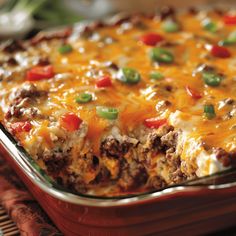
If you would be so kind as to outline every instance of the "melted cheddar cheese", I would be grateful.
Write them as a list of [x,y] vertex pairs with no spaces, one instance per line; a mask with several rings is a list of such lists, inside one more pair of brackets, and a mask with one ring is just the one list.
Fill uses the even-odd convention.
[[[117,24],[89,29],[80,32],[75,28],[70,36],[62,39],[54,38],[33,44],[29,41],[23,43],[24,48],[12,53],[3,48],[0,54],[0,120],[43,169],[56,179],[62,179],[67,187],[72,183],[74,191],[102,195],[115,195],[135,191],[143,191],[149,188],[150,178],[154,176],[169,184],[179,182],[171,177],[176,171],[167,166],[162,166],[161,161],[166,158],[166,150],[171,147],[182,163],[179,167],[182,174],[190,178],[208,175],[227,168],[234,162],[228,160],[236,157],[236,44],[236,24],[229,24],[225,19],[227,12],[223,15],[213,11],[201,12],[194,14],[187,12],[174,15],[169,15],[162,19],[158,15],[154,17],[136,16]],[[171,125],[177,133],[177,143],[167,144],[156,150],[144,155],[142,160],[138,159],[140,146],[145,150],[150,134],[164,125]],[[108,143],[119,154],[112,154],[112,149],[102,151],[101,143],[108,137],[115,137],[119,144],[128,139],[135,151],[124,151],[127,146],[121,148]],[[133,70],[141,77],[135,82],[129,82],[129,78],[124,73],[124,69]],[[83,94],[89,95],[89,100],[81,102],[77,99]],[[105,107],[105,115],[98,112],[100,106]],[[112,108],[116,113],[113,118],[108,118]],[[223,155],[217,154],[217,150],[223,150]],[[227,163],[221,160],[222,156],[228,159]],[[133,169],[137,169],[138,175],[132,173]],[[129,186],[128,177],[134,181]],[[121,164],[120,158],[125,159],[125,164]],[[135,168],[131,168],[135,158]],[[145,169],[145,177],[140,177]],[[166,58],[169,54],[173,58]],[[123,73],[122,80],[119,73]],[[47,61],[42,63],[42,59]]]

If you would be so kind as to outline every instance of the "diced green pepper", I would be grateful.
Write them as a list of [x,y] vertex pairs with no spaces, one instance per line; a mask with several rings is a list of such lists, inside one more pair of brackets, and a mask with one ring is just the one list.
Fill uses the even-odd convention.
[[123,68],[119,71],[118,76],[118,80],[119,80],[125,83],[130,84],[136,84],[141,80],[141,76],[140,76],[139,72],[132,68],[124,67],[126,68]]
[[173,54],[169,51],[163,48],[157,47],[156,47],[152,49],[150,53],[150,57],[153,61],[157,62],[164,63],[168,64],[173,63],[174,59],[174,58]]
[[221,41],[220,40],[220,45],[223,45],[224,46],[236,44],[236,31],[234,31],[228,36],[229,37],[225,39]]
[[76,99],[76,102],[79,103],[87,103],[91,101],[92,99],[92,95],[88,93],[84,93],[80,94]]
[[167,20],[163,22],[162,27],[163,30],[168,33],[178,32],[180,29],[180,27],[178,23],[172,20]]
[[164,75],[161,73],[156,71],[152,71],[154,72],[151,72],[149,76],[151,80],[152,79],[155,80],[159,80],[164,78]]
[[223,79],[221,75],[217,74],[214,72],[210,72],[206,71],[208,72],[203,72],[202,74],[202,78],[206,85],[207,84],[208,86],[215,87],[219,86],[222,80]]
[[69,44],[65,44],[61,46],[61,48],[60,46],[58,50],[60,54],[65,54],[70,53],[73,49],[71,45]]
[[212,20],[207,19],[205,20],[204,20],[202,24],[204,29],[207,31],[212,32],[210,33],[214,33],[217,32],[218,28],[216,23],[211,21]]
[[117,119],[118,115],[118,109],[114,108],[101,106],[97,106],[96,108],[96,112],[98,116],[106,119],[112,120]]
[[204,105],[204,114],[207,118],[208,119],[213,119],[216,115],[215,111],[214,106],[210,104],[211,105]]

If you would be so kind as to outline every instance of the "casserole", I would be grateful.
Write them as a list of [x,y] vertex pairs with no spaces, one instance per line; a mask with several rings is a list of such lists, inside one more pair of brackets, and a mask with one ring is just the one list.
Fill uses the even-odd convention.
[[81,195],[76,195],[67,192],[56,185],[50,179],[12,138],[1,124],[0,138],[1,136],[1,153],[4,157],[14,169],[33,195],[56,225],[65,235],[155,235],[159,234],[164,235],[172,235],[176,233],[184,233],[194,235],[204,234],[236,225],[235,224],[235,213],[236,171],[233,170],[200,179],[181,186],[170,187],[164,190],[132,196],[106,198]]
[[[103,213],[106,214],[105,212],[111,213],[109,214],[106,219],[104,219],[104,225],[110,224],[108,219],[112,219],[115,224],[116,220],[113,220],[112,214],[120,214],[122,217],[123,215],[127,215],[127,209],[130,209],[127,206],[125,208],[122,208],[122,205],[125,204],[130,205],[130,207],[135,206],[132,210],[132,213],[135,219],[136,200],[139,204],[138,210],[139,212],[143,212],[143,208],[146,208],[153,201],[153,198],[157,197],[160,194],[163,195],[158,198],[161,203],[161,199],[165,199],[166,196],[173,196],[172,193],[175,193],[182,190],[182,193],[185,192],[185,188],[180,186],[178,187],[171,187],[160,192],[136,195],[137,193],[148,191],[148,188],[144,188],[142,191],[143,186],[141,185],[141,191],[140,191],[139,185],[136,186],[136,183],[139,183],[139,180],[142,183],[142,181],[145,179],[144,182],[146,182],[146,177],[141,176],[143,178],[139,179],[140,175],[146,171],[143,169],[138,172],[137,176],[132,174],[128,176],[129,178],[133,178],[134,180],[135,187],[138,187],[138,189],[135,189],[132,181],[131,181],[131,186],[126,187],[126,182],[121,180],[122,183],[121,187],[126,190],[122,192],[117,191],[115,187],[115,191],[110,192],[105,190],[105,195],[103,189],[101,187],[99,182],[94,182],[93,188],[90,188],[90,186],[85,186],[85,188],[88,188],[89,190],[88,192],[87,189],[84,191],[84,197],[81,198],[80,196],[75,197],[71,194],[68,195],[70,197],[66,199],[68,201],[73,203],[77,203],[93,206],[94,204],[95,208],[93,208],[96,213],[93,214],[98,214],[97,211],[99,212],[98,206],[109,206],[115,207],[112,209],[103,210]],[[34,180],[37,180],[41,187],[45,189],[45,184],[47,183],[51,188],[47,189],[53,195],[65,200],[62,195],[66,195],[65,192],[58,191],[58,189],[63,189],[63,187],[60,186],[61,185],[55,184],[54,181],[50,179],[50,177],[47,176],[42,169],[46,170],[52,177],[55,177],[54,167],[47,166],[47,168],[45,169],[45,166],[37,160],[37,164],[34,163],[32,159],[28,158],[26,153],[23,150],[19,153],[19,147],[17,147],[13,143],[9,142],[9,133],[7,133],[4,127],[2,127],[2,138],[4,141],[2,142],[5,147],[7,147],[8,151],[12,152],[15,159],[19,163],[20,162],[23,165],[28,176],[31,172],[31,177],[34,177]],[[136,224],[137,222],[140,223],[140,220],[135,220],[132,222],[132,220],[129,222],[124,222],[120,218],[117,219],[119,225],[119,221],[121,221],[121,225],[126,225],[126,223],[131,225],[127,228],[122,226],[121,228],[114,226],[110,228],[103,228],[99,230],[104,230],[103,233],[121,234],[120,233],[133,234],[138,231],[140,234],[146,233],[145,234],[155,233],[158,232],[156,227],[150,226],[152,223],[149,224],[150,229],[148,230],[141,224],[139,226]],[[42,91],[35,90],[35,87],[32,87],[32,85],[26,84],[26,87],[22,89],[15,91],[8,97],[11,100],[12,97],[13,99],[17,98],[15,101],[17,101],[17,104],[10,105],[9,110],[6,113],[7,116],[10,116],[8,118],[14,118],[15,115],[19,116],[14,111],[14,105],[19,105],[18,95],[28,93],[28,95],[33,89],[34,93],[28,96],[22,98],[32,97],[32,96],[36,97],[45,96],[45,93]],[[206,174],[203,174],[205,170],[194,173],[198,175],[198,177],[204,176],[219,171],[223,169],[228,169],[229,163],[233,165],[234,163],[230,161],[233,159],[234,152],[232,154],[229,154],[225,152],[221,156],[225,157],[223,160],[223,163],[219,163],[213,158],[213,168],[210,161],[210,168],[207,168]],[[164,124],[166,123],[165,113],[164,116],[161,116],[163,118],[160,120],[153,119],[145,119],[145,123],[149,129],[150,128],[152,130],[154,128],[157,129],[158,132],[162,132],[166,130],[168,131],[164,134],[169,136],[170,133],[175,135],[174,130]],[[124,68],[121,71],[123,73],[119,79],[121,82],[127,82],[132,84],[136,84],[140,79],[140,75],[137,72],[129,68]],[[35,124],[36,120],[32,120],[33,123],[28,121],[28,124],[24,123],[24,126],[21,126],[20,130],[17,122],[17,126],[11,122],[10,123],[3,122],[8,129],[14,135],[15,133],[16,137],[20,140],[22,145],[22,139],[19,138],[15,132],[23,130],[24,132],[30,131],[32,127],[30,125]],[[79,228],[81,231],[79,232],[80,235],[95,233],[97,233],[98,228],[94,226],[94,229],[88,229],[88,227],[83,228],[81,224]],[[162,48],[154,48],[154,50],[151,50],[150,55],[152,60],[156,61],[156,59],[160,60],[158,55],[160,51],[161,53],[165,51]],[[171,113],[169,120],[168,120],[174,127],[178,127],[178,112]],[[37,151],[38,148],[35,148],[33,144],[32,139],[30,139],[28,144],[25,141],[23,146],[30,152],[32,156],[33,151]],[[39,76],[38,73],[35,73],[35,70],[28,70],[27,75],[28,80],[33,81],[38,80]],[[204,189],[204,196],[206,196],[206,192],[210,194],[212,192],[211,190],[212,188],[217,188],[217,186],[209,186],[207,188],[194,188],[190,190],[194,190],[194,194],[196,190],[200,194],[202,191]],[[165,176],[158,176],[158,178],[164,178],[164,182],[168,183],[168,178],[170,178],[170,184],[182,183],[183,182],[181,178],[181,182],[175,182],[174,180],[169,177],[172,170],[168,172],[168,174],[166,178]],[[161,56],[161,62],[167,62],[166,60],[168,59],[168,64],[170,62],[169,59],[171,59],[172,62],[172,53],[165,53],[165,56],[168,56],[163,58]],[[207,118],[211,119],[215,117],[212,117],[213,114],[212,110],[207,107],[207,109],[204,110]],[[73,224],[70,227],[69,225],[65,226],[64,230],[62,226],[59,226],[59,228],[63,229],[63,232],[67,232],[69,234],[69,228],[70,230],[74,229],[75,226],[72,227]],[[105,148],[105,151],[102,152],[105,153],[105,156],[116,157],[117,153],[112,153]],[[112,113],[108,117],[109,119],[112,118],[112,121],[114,117],[117,118],[117,109],[112,109]],[[38,36],[37,38],[33,39],[33,43],[36,43],[42,40],[43,42],[44,38],[43,37],[50,38],[50,36],[43,36],[43,37]],[[50,78],[52,77],[51,75],[49,77],[48,74],[53,74],[51,70],[51,67],[47,67],[47,70],[44,71],[47,75],[44,74],[44,78],[47,78],[47,76]],[[71,126],[69,127],[64,122],[67,118],[62,120],[60,124],[62,124],[67,131],[74,131],[74,130],[70,130]],[[40,170],[41,174],[35,173],[35,171],[32,171],[32,168],[29,166],[29,160],[31,160],[31,165],[37,168],[36,169]],[[99,115],[100,117],[107,118],[104,114],[104,110],[97,109],[97,115]],[[171,151],[168,149],[173,148],[172,146],[168,146],[168,139],[167,142],[165,142],[164,150],[168,151],[169,154]],[[227,183],[226,185],[219,185],[219,190],[216,190],[220,192],[221,188],[233,187],[234,184],[230,184],[229,186]],[[184,126],[181,126],[179,130],[178,136],[182,138],[180,140],[183,139],[184,135],[179,132],[180,130],[184,130]],[[196,98],[196,96],[193,96],[192,89],[186,88],[188,94],[190,94],[191,97]],[[92,192],[96,188],[96,184],[99,186],[100,189],[102,189],[102,194],[100,194],[100,190],[96,191],[95,194]],[[64,31],[62,34],[56,34],[59,38],[68,36]],[[163,187],[167,187],[162,182],[158,184],[158,189],[162,189]],[[79,189],[74,188],[73,190],[80,194],[84,190],[80,188]],[[197,180],[194,182],[187,182],[185,184],[196,184],[198,181],[201,182],[202,179]],[[131,79],[131,83],[127,77],[126,74],[130,75],[136,75]],[[186,180],[195,178],[195,176],[190,174],[188,177],[190,178],[185,178],[183,180]],[[49,215],[51,215],[52,218],[54,218],[53,215],[55,215],[55,212],[53,212],[48,209],[46,210],[49,211]],[[105,200],[102,197],[101,198],[95,196],[95,197],[89,195],[100,195],[108,198]],[[102,141],[102,145],[105,147],[111,145],[109,143],[110,141],[104,144]],[[175,204],[178,199],[178,194],[175,195],[175,198],[173,204]],[[181,115],[183,118],[191,118],[191,116],[188,116],[186,114]],[[144,44],[150,44],[146,42],[146,37],[143,38],[142,41]],[[23,116],[32,115],[32,114],[26,112],[25,114],[23,110]],[[212,73],[212,69],[207,68],[206,71],[208,73]],[[232,193],[233,188],[229,191],[224,190],[224,193]],[[125,20],[121,19],[119,24],[123,22],[126,23],[127,18]],[[76,206],[76,216],[81,213],[79,212]],[[187,172],[183,174],[182,172],[180,176],[177,177],[182,177],[185,176]],[[128,137],[129,140],[135,142],[136,140],[133,140],[134,138]],[[63,168],[63,165],[57,166],[57,169]],[[113,198],[109,199],[109,196],[119,195]],[[154,215],[153,217],[159,217],[154,212],[151,215]],[[192,199],[196,200],[194,198],[191,194],[191,191],[187,191],[191,195]],[[3,100],[2,104],[7,104],[6,100]],[[174,147],[175,152],[178,148],[178,145]],[[180,201],[183,201],[185,198],[183,195]],[[40,136],[39,133],[34,133],[34,135]],[[56,178],[57,182],[61,182],[60,179]],[[81,103],[81,99],[85,97],[79,97],[80,100],[79,103]],[[75,233],[74,231],[70,232],[73,236]],[[82,207],[84,212],[85,209],[88,209],[86,207]],[[61,49],[63,54],[65,47]],[[161,75],[156,73],[154,77]],[[201,165],[197,163],[198,165],[198,171]],[[218,77],[222,77],[222,75],[217,74]],[[211,180],[212,177],[207,178],[207,180]],[[26,183],[31,183],[25,179]],[[61,203],[63,205],[63,209],[65,206],[63,202]],[[102,26],[98,24],[96,25],[97,28],[99,26]],[[194,150],[194,146],[192,150],[193,152],[197,150]],[[82,183],[80,183],[79,187],[82,186]],[[150,137],[152,137],[153,133],[151,133]],[[24,140],[28,138],[24,136]],[[36,198],[40,195],[36,194]],[[157,204],[159,209],[161,206]],[[210,122],[205,122],[210,125]],[[187,139],[190,136],[186,135]],[[70,208],[70,205],[67,205],[68,208]],[[119,210],[113,210],[116,209],[116,206]],[[77,226],[78,221],[75,221]],[[99,222],[100,226],[103,223]],[[96,84],[98,88],[100,85]],[[156,124],[158,123],[158,127],[156,127]],[[112,168],[108,170],[111,172]],[[174,171],[178,171],[179,169],[176,169]],[[34,188],[32,189],[32,192],[34,192]],[[47,208],[42,202],[43,206]],[[74,215],[71,213],[70,217]],[[234,143],[231,141],[232,146]],[[172,21],[171,23],[177,23]],[[154,35],[156,39],[157,35]],[[142,113],[139,113],[141,117]],[[206,162],[209,162],[209,160],[206,160]],[[225,175],[219,175],[219,176],[225,176]],[[220,194],[217,194],[218,198]],[[51,200],[47,199],[47,202]],[[161,230],[164,230],[159,228],[161,233]],[[20,160],[18,157],[21,156]],[[229,169],[229,172],[226,173],[231,173]],[[72,40],[73,40],[73,35],[72,35]],[[215,79],[216,74],[214,74]],[[167,91],[172,89],[167,89]],[[144,93],[149,91],[144,91]],[[160,136],[161,139],[163,135]],[[171,141],[176,142],[171,139]],[[195,142],[195,140],[190,140]],[[58,175],[57,177],[62,177]],[[153,210],[154,208],[148,210]],[[170,79],[167,82],[172,80]],[[33,116],[30,118],[33,119]],[[32,145],[32,148],[29,144]],[[102,162],[99,160],[99,163]],[[122,213],[119,213],[120,210]],[[61,217],[64,217],[62,214]],[[222,79],[220,78],[220,82]],[[206,85],[211,86],[209,84]],[[73,120],[75,117],[73,116]],[[78,117],[76,119],[79,120]],[[186,124],[182,121],[182,123]],[[135,191],[133,191],[133,187]],[[162,202],[162,206],[164,206]],[[148,212],[150,216],[150,212]],[[229,217],[230,219],[231,213]],[[57,220],[54,219],[58,223]],[[68,49],[68,46],[66,50]],[[197,98],[200,99],[200,97]],[[20,102],[23,102],[20,100]],[[152,113],[152,111],[149,112]],[[211,117],[208,116],[211,115]],[[225,164],[225,162],[228,162]],[[56,166],[58,163],[56,163]],[[230,220],[228,222],[231,222]]]

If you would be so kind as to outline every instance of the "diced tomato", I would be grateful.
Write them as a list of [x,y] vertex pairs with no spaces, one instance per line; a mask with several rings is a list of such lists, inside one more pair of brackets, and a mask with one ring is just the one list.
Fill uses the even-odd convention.
[[16,122],[12,124],[11,124],[10,128],[14,134],[15,133],[28,132],[31,130],[32,126],[30,122],[28,121],[24,121],[26,122]]
[[197,91],[189,86],[187,86],[185,87],[188,94],[190,96],[195,99],[199,99],[202,98],[201,94]]
[[158,43],[162,41],[163,41],[163,37],[160,35],[156,33],[149,33],[145,34],[140,37],[140,41],[144,44],[148,45],[149,46],[154,46]]
[[52,78],[54,75],[53,67],[50,65],[46,65],[48,66],[38,66],[34,67],[27,71],[26,76],[26,80],[31,81],[35,81],[39,80],[48,79]]
[[144,120],[144,125],[149,128],[158,128],[166,124],[167,124],[167,120],[165,119],[161,119],[157,117],[153,117],[155,118],[149,118]]
[[109,76],[104,76],[100,78],[96,81],[96,87],[101,88],[105,87],[109,87],[113,85],[112,84],[111,80]]
[[224,23],[227,25],[235,25],[236,23],[236,15],[225,15],[223,19]]
[[63,115],[60,119],[60,125],[65,129],[68,131],[72,132],[78,130],[80,127],[80,123],[81,125],[82,121],[76,114],[72,113],[67,113]]
[[225,47],[220,46],[216,45],[213,45],[211,49],[211,52],[212,56],[222,58],[229,58],[231,55],[230,51]]

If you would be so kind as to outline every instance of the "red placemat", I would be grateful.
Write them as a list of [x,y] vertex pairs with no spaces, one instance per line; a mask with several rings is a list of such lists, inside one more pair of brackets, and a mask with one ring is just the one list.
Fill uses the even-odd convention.
[[6,210],[8,214],[11,218],[16,224],[22,236],[40,236],[57,236],[62,235],[49,219],[45,213],[25,187],[14,172],[8,165],[0,155],[0,203]]

